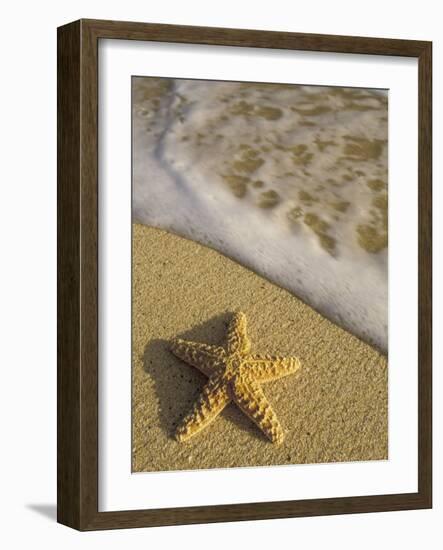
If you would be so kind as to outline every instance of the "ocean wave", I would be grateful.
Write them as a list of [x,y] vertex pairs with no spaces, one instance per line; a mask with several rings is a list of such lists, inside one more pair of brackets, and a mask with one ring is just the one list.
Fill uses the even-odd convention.
[[379,90],[309,86],[147,78],[134,78],[133,89],[133,216],[135,221],[168,230],[214,248],[292,292],[330,319],[384,351],[388,348],[387,309],[388,302],[387,267],[388,223],[387,208],[387,93]]

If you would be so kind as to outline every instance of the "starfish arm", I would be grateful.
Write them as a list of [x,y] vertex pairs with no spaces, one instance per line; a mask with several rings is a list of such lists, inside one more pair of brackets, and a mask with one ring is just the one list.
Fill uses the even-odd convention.
[[233,354],[238,352],[245,354],[249,352],[251,345],[247,335],[247,323],[245,314],[241,312],[234,313],[234,315],[228,326],[227,343],[227,348],[228,354]]
[[258,383],[251,381],[246,381],[238,379],[231,385],[232,398],[240,408],[264,433],[273,443],[280,444],[284,438],[284,432],[272,408]]
[[195,367],[208,377],[214,374],[222,363],[225,355],[223,348],[209,345],[201,343],[197,343],[180,339],[176,339],[172,341],[171,350],[176,356],[189,364]]
[[175,434],[178,441],[185,441],[203,429],[216,418],[230,401],[231,399],[228,393],[226,385],[220,377],[210,379],[204,387],[198,399],[189,414],[183,420],[177,429]]
[[300,367],[300,361],[294,357],[285,357],[266,355],[253,355],[245,361],[245,375],[246,375],[256,381],[262,383],[278,379],[296,372]]

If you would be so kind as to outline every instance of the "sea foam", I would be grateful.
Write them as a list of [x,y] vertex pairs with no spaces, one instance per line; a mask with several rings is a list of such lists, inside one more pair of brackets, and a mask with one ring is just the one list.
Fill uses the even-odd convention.
[[295,294],[330,319],[386,352],[387,346],[387,93],[380,91],[361,89],[146,78],[133,78],[133,221],[165,229],[212,247]]

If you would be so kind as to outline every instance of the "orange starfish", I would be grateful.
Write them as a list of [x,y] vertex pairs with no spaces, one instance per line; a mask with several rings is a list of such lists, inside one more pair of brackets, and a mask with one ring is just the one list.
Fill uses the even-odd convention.
[[176,438],[180,441],[185,441],[203,429],[218,416],[225,407],[232,401],[256,424],[273,443],[281,443],[284,438],[284,432],[271,406],[264,395],[260,384],[292,374],[301,366],[298,358],[250,354],[251,345],[247,336],[245,315],[240,312],[234,315],[228,327],[227,342],[226,348],[177,339],[172,342],[171,351],[178,357],[198,369],[209,378],[193,408],[177,429]]

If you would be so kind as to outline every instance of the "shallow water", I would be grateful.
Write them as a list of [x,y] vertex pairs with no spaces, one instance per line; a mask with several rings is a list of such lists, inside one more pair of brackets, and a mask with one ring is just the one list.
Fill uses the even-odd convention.
[[363,339],[387,352],[387,92],[363,89],[148,78],[133,78],[133,220],[169,230],[215,248],[299,296],[320,312]]

